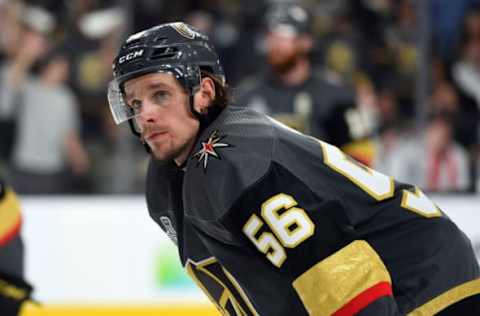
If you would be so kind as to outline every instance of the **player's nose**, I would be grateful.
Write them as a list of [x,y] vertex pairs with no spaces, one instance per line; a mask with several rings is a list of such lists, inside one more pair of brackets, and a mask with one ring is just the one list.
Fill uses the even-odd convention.
[[142,122],[154,123],[154,122],[158,121],[159,117],[160,117],[158,113],[159,107],[153,104],[147,99],[142,103],[142,107],[140,112],[138,116],[138,119]]

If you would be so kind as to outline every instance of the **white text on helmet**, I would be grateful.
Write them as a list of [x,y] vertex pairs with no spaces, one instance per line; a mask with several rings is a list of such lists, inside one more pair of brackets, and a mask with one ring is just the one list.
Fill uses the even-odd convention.
[[120,64],[138,57],[142,56],[144,52],[144,49],[139,49],[141,50],[134,51],[120,57],[119,56],[118,63]]

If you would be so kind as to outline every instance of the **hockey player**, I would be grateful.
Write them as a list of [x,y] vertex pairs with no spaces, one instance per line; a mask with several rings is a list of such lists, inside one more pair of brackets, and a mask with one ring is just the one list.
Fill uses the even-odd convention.
[[21,223],[21,218],[19,202],[12,188],[6,185],[2,179],[0,179],[0,315],[5,316],[15,316],[19,314],[23,304],[30,299],[32,288],[23,278],[24,274],[23,268],[24,260],[23,244],[19,234]]
[[147,177],[147,203],[150,214],[178,247],[180,259],[187,272],[224,315],[337,315],[385,316],[398,315],[480,315],[480,289],[479,268],[469,240],[419,188],[401,183],[353,161],[334,146],[292,130],[264,115],[250,110],[229,105],[228,90],[218,57],[208,38],[186,24],[180,22],[160,25],[130,36],[121,47],[114,63],[114,78],[109,87],[109,103],[116,124],[127,122],[152,156]]

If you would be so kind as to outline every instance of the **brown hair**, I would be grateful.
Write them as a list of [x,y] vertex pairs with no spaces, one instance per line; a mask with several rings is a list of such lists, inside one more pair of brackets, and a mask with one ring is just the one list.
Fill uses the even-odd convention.
[[232,101],[232,95],[231,91],[230,86],[225,83],[223,83],[221,79],[211,73],[207,71],[201,70],[201,76],[210,78],[214,82],[215,88],[215,97],[210,108],[215,108],[220,111],[227,107]]

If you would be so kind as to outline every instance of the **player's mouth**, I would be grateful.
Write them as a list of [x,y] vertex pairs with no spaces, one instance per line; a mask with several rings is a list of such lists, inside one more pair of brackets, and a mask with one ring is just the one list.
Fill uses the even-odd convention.
[[167,132],[165,131],[156,131],[154,132],[150,133],[144,137],[146,141],[151,141],[155,139],[163,136],[167,134]]

